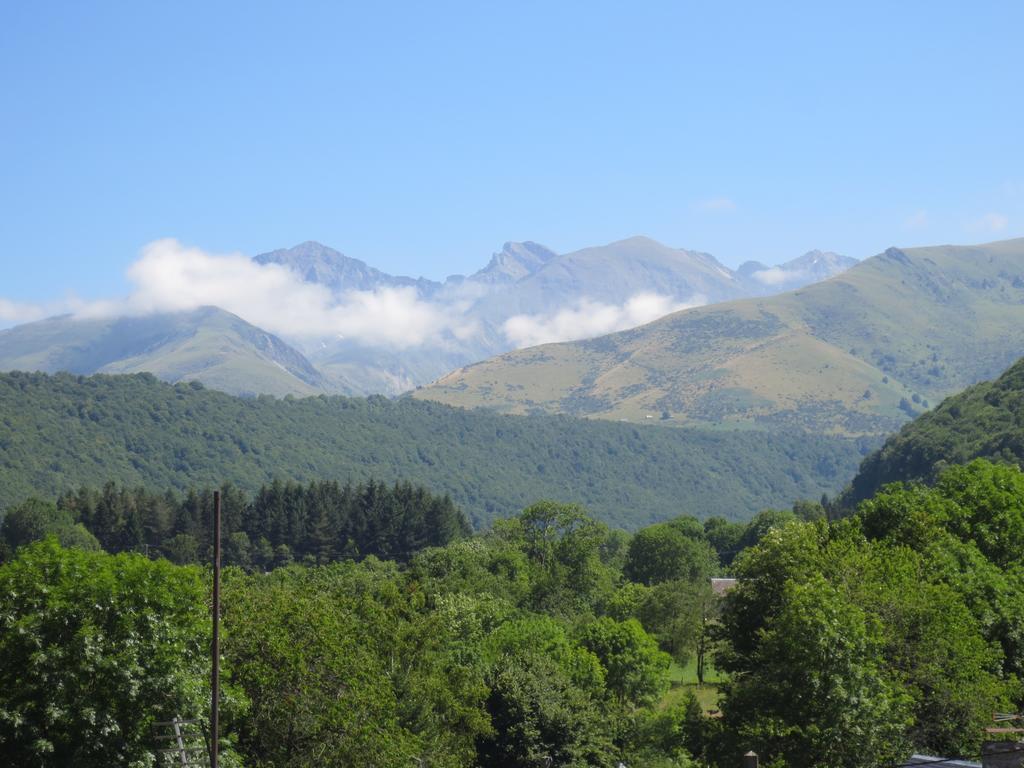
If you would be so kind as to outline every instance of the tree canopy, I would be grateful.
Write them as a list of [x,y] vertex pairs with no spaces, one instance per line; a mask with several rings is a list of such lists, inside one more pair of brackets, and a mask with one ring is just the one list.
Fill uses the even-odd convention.
[[209,701],[209,615],[200,570],[185,568],[131,554],[116,555],[61,548],[54,538],[24,547],[14,561],[0,567],[0,743],[5,761],[11,765],[104,767],[115,765],[150,765],[157,747],[151,733],[152,723],[176,717],[205,718]]
[[[250,500],[236,490],[225,494],[225,515],[232,536],[261,524],[272,558],[265,567],[227,567],[222,595],[225,698],[223,753],[250,766],[440,766],[447,768],[562,766],[689,768],[696,759],[727,768],[752,748],[770,765],[863,767],[898,764],[913,750],[952,756],[975,754],[993,711],[1015,711],[1024,702],[1024,555],[1018,545],[1024,509],[1020,470],[979,462],[940,473],[934,485],[890,485],[846,518],[828,522],[816,504],[765,512],[745,526],[682,516],[629,535],[594,520],[580,506],[541,501],[487,531],[414,547],[389,545],[387,502],[366,506],[363,542],[325,558],[317,554],[331,537],[295,536],[297,520],[315,521],[316,498],[334,493],[317,484],[268,486]],[[0,569],[0,743],[18,765],[147,765],[154,748],[149,723],[178,714],[203,716],[208,695],[209,572],[141,555],[62,547],[52,532],[76,524],[75,508],[103,533],[91,545],[122,546],[126,532],[149,529],[150,513],[183,524],[204,519],[204,494],[138,498],[114,486],[75,497],[86,506],[28,501],[4,527],[16,547]],[[669,689],[670,670],[711,652],[720,678],[718,704]],[[435,499],[398,486],[353,492],[351,498]],[[266,534],[278,529],[284,541],[317,542],[282,559]],[[728,572],[738,583],[724,598],[713,595],[707,577]],[[720,720],[705,716],[707,705],[721,709]]]
[[935,409],[921,415],[885,441],[884,445],[865,459],[850,487],[843,495],[842,503],[850,508],[874,495],[887,483],[913,481],[933,482],[947,466],[968,463],[975,458],[984,458],[996,463],[1019,465],[1024,459],[1024,359],[1017,362],[994,381],[980,383],[946,399]]
[[606,523],[629,529],[685,513],[743,519],[765,507],[839,491],[872,443],[797,433],[734,433],[580,420],[562,416],[517,417],[453,408],[409,398],[390,400],[383,397],[237,398],[193,384],[168,385],[147,374],[89,377],[0,372],[0,508],[33,495],[53,497],[108,480],[127,486],[184,493],[194,487],[218,487],[227,481],[249,494],[277,479],[301,484],[328,479],[343,484],[408,482],[452,498],[478,529],[542,499],[580,502]]

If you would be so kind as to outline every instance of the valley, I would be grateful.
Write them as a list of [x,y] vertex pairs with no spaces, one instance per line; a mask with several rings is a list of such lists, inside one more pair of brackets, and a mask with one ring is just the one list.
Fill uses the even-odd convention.
[[1024,125],[1023,3],[648,3],[0,3],[0,768],[1024,768],[1024,565]]

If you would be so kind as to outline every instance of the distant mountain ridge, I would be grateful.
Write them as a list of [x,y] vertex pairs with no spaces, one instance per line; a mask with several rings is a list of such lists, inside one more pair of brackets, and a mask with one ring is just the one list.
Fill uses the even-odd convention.
[[736,270],[736,274],[743,279],[759,285],[766,294],[770,288],[791,289],[830,278],[857,264],[856,260],[831,252],[812,250],[804,255],[775,267],[770,267],[758,262],[746,262]]
[[[398,291],[447,316],[461,318],[472,331],[456,335],[447,331],[426,344],[397,348],[342,336],[275,336],[231,315],[232,321],[210,309],[178,314],[96,320],[55,318],[0,332],[0,370],[72,371],[78,373],[150,371],[167,381],[196,380],[234,394],[398,394],[431,382],[457,368],[505,352],[536,337],[578,338],[634,325],[680,306],[720,301],[781,290],[795,280],[800,283],[845,269],[854,260],[815,252],[773,269],[771,280],[726,268],[709,254],[672,248],[643,236],[562,254],[535,242],[507,242],[482,269],[467,277],[454,275],[441,282],[423,278],[391,275],[312,240],[255,256],[254,263],[286,268],[304,282],[322,287],[341,305],[359,294]],[[593,326],[593,316],[611,316],[610,324]],[[527,334],[512,332],[510,322],[531,329]],[[825,265],[815,270],[805,264],[809,258]]]
[[0,331],[0,369],[54,372],[64,371],[77,374],[149,372],[168,382],[197,380],[229,394],[309,395],[324,391],[328,381],[299,351],[278,338],[217,307],[205,307],[193,311],[132,317],[77,320],[65,315]]
[[[455,274],[442,282],[385,273],[327,246],[309,240],[290,249],[280,249],[255,256],[255,263],[283,265],[307,282],[322,285],[334,291],[371,290],[383,287],[413,287],[423,296],[435,296],[444,289],[453,290],[467,283],[491,287],[517,286],[512,291],[520,297],[512,303],[539,309],[551,308],[541,300],[575,298],[619,302],[636,291],[660,292],[681,300],[701,296],[712,302],[753,295],[762,295],[834,276],[856,264],[858,260],[830,252],[815,250],[773,268],[751,261],[732,271],[708,253],[668,247],[648,237],[636,236],[611,243],[560,254],[534,241],[506,242],[485,267],[468,277]],[[760,274],[772,270],[772,276]]]
[[557,258],[557,254],[544,246],[530,241],[520,243],[506,242],[500,252],[494,253],[488,265],[470,277],[470,281],[495,285],[503,285],[513,283],[536,272],[553,259]]
[[423,278],[414,278],[390,275],[368,265],[364,262],[347,256],[336,250],[313,241],[307,241],[289,249],[280,249],[258,255],[252,259],[259,264],[277,264],[288,267],[301,276],[304,281],[322,285],[334,291],[346,291],[353,290],[366,291],[381,287],[413,287],[428,297],[441,289],[442,284]]
[[616,306],[640,292],[657,293],[678,301],[714,302],[734,298],[744,292],[743,284],[733,273],[708,254],[672,248],[645,237],[633,237],[607,245],[587,248],[550,258],[495,296],[487,298],[485,316],[504,319],[518,313],[539,313],[565,305],[567,298],[586,299]]
[[513,349],[515,345],[506,325],[512,318],[523,317],[543,323],[560,310],[594,305],[618,309],[637,295],[656,295],[675,305],[713,303],[746,296],[761,296],[842,272],[857,262],[851,258],[816,250],[772,269],[772,279],[731,270],[706,253],[669,247],[649,238],[640,236],[562,254],[535,242],[506,242],[485,267],[469,277],[451,276],[443,283],[417,278],[390,276],[315,242],[256,256],[257,263],[275,263],[289,268],[306,281],[327,287],[335,292],[409,286],[425,299],[469,305],[464,314],[480,329],[470,340],[447,339],[443,344],[396,353],[386,349],[368,349],[348,340],[324,339],[300,347],[331,381],[336,391],[352,394],[397,394],[432,381],[458,367]]
[[[467,407],[488,407],[511,413],[542,411],[633,421],[667,418],[668,423],[798,428],[827,433],[873,436],[888,433],[941,397],[997,373],[1024,352],[1024,238],[975,246],[946,246],[888,250],[828,280],[775,296],[726,302],[678,312],[641,327],[588,340],[546,345],[512,352],[457,370],[414,396]],[[796,268],[812,272],[824,255],[812,255]]]

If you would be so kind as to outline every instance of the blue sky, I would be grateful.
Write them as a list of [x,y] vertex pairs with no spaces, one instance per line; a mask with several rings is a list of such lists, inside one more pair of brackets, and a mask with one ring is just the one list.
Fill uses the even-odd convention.
[[506,240],[535,239],[562,252],[642,233],[675,246],[708,250],[731,266],[750,258],[775,263],[819,246],[862,258],[892,245],[985,241],[1024,235],[1024,3],[832,3],[518,2],[510,3],[4,3],[0,18],[0,298],[34,302],[74,292],[91,299],[124,290],[124,272],[147,243],[167,236],[210,251],[252,254],[314,238],[386,270],[435,277],[475,270]]

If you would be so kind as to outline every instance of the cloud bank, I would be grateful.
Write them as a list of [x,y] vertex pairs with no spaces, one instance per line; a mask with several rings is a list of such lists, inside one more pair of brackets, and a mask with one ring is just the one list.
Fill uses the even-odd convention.
[[0,297],[0,327],[7,327],[40,320],[60,315],[75,314],[85,306],[85,302],[72,295],[62,300],[50,301],[42,303],[14,302]]
[[807,270],[797,270],[787,269],[780,267],[773,267],[768,269],[755,271],[750,276],[755,280],[766,286],[775,287],[805,279],[809,276]]
[[507,339],[518,348],[534,346],[541,344],[590,338],[642,325],[670,313],[704,304],[706,300],[702,297],[694,297],[690,301],[681,303],[661,294],[643,292],[636,294],[621,305],[613,305],[582,299],[573,306],[549,314],[517,315],[506,320],[502,328]]
[[82,319],[187,311],[215,305],[275,334],[297,338],[340,337],[364,344],[402,349],[451,337],[464,338],[475,330],[462,316],[458,306],[447,306],[421,301],[414,288],[383,288],[371,291],[349,291],[337,296],[324,287],[307,283],[283,265],[261,265],[240,254],[214,255],[197,248],[187,247],[172,238],[149,243],[126,273],[132,287],[126,298],[87,302],[72,299],[59,304],[33,305],[0,300],[0,321],[11,323],[28,322],[56,314],[71,313]]
[[[475,289],[450,292],[438,301],[422,300],[415,288],[405,287],[335,293],[323,286],[305,282],[300,275],[280,264],[260,264],[241,254],[212,254],[168,238],[148,244],[126,272],[131,287],[126,297],[88,302],[73,298],[43,305],[17,303],[0,299],[0,324],[20,324],[63,313],[90,319],[190,311],[206,306],[217,306],[265,330],[292,339],[342,338],[366,346],[400,349],[470,340],[480,330],[477,321],[467,319],[467,312],[478,296]],[[589,338],[642,325],[670,313],[705,303],[703,296],[684,303],[658,293],[641,292],[617,306],[583,298],[551,313],[513,316],[501,326],[507,341],[517,348],[552,342]]]
[[14,302],[0,298],[0,323],[7,324],[18,324],[38,320],[47,316],[44,310],[40,305]]

